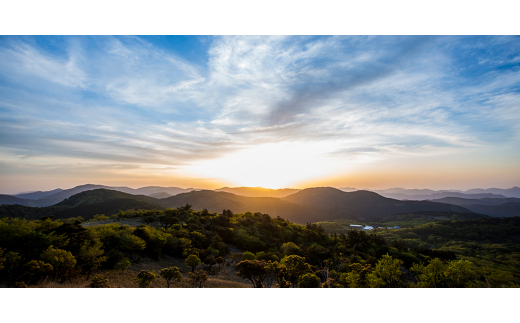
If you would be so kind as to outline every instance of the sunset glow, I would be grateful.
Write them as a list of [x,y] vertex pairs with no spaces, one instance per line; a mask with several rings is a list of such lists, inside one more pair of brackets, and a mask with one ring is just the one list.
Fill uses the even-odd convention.
[[269,188],[324,186],[369,188],[418,187],[465,189],[475,187],[512,187],[520,183],[520,43],[518,37],[471,36],[293,37],[226,36],[222,37],[107,37],[35,37],[1,36],[0,41],[0,193],[67,188],[86,183],[137,187],[156,185],[215,189],[224,186],[261,186]]

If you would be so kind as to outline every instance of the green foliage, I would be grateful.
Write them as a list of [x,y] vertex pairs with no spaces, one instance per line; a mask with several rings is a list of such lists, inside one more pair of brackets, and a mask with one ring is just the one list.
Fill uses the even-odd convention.
[[203,288],[205,283],[208,279],[207,275],[206,274],[203,270],[199,270],[199,271],[193,273],[193,272],[188,273],[189,279],[190,282],[195,285],[198,285],[199,288]]
[[6,259],[3,256],[5,252],[5,249],[4,248],[0,248],[0,270],[1,270],[5,267],[4,264]]
[[89,287],[94,288],[110,288],[109,281],[104,276],[100,275],[95,275]]
[[247,251],[242,254],[242,261],[247,260],[255,260],[256,258],[255,254],[249,251]]
[[29,284],[34,283],[39,280],[43,277],[49,275],[53,274],[53,269],[52,265],[44,262],[40,260],[30,260],[25,266],[27,270],[26,271],[25,275]]
[[419,282],[418,286],[423,287],[442,287],[446,285],[446,274],[447,264],[438,258],[434,258],[429,264],[425,266],[422,264],[415,264],[410,270],[418,276]]
[[238,271],[237,275],[245,279],[249,280],[252,284],[254,288],[262,288],[263,286],[262,282],[266,278],[268,273],[266,267],[267,263],[265,261],[253,260],[244,260],[237,264]]
[[185,260],[184,264],[189,267],[190,267],[192,272],[194,272],[195,269],[201,262],[200,258],[195,255],[189,255]]
[[80,248],[77,255],[78,263],[87,274],[86,280],[89,280],[90,275],[91,271],[101,266],[101,264],[107,260],[107,257],[103,256],[104,252],[103,248],[103,243],[99,239],[95,238],[95,239],[89,241],[85,241]]
[[283,258],[281,263],[286,267],[287,273],[287,279],[293,284],[293,288],[297,283],[297,279],[302,275],[311,270],[310,265],[305,262],[305,258],[300,256],[295,255],[291,255]]
[[319,277],[314,274],[310,273],[308,273],[299,277],[298,282],[298,286],[301,288],[318,288],[322,285],[321,284]]
[[218,266],[219,270],[221,269],[221,265],[224,265],[226,262],[225,258],[221,257],[217,257],[215,260],[215,262]]
[[165,268],[161,270],[160,275],[161,276],[166,280],[168,289],[170,286],[170,284],[178,281],[182,281],[182,275],[178,268],[179,267],[173,266],[171,267]]
[[150,286],[156,278],[156,274],[153,270],[152,272],[145,270],[141,270],[138,274],[136,278],[133,279],[138,283],[139,288],[146,288]]
[[215,263],[215,257],[212,255],[210,255],[204,258],[204,263],[210,266],[209,267],[208,273],[211,274],[211,268]]
[[128,258],[124,258],[113,267],[117,270],[121,270],[121,274],[122,273],[131,266],[131,262]]
[[75,258],[71,252],[59,249],[55,249],[50,247],[42,253],[41,258],[44,262],[49,264],[53,267],[54,271],[54,278],[60,277],[63,278],[66,273],[75,266],[77,262]]
[[301,252],[300,248],[294,243],[292,242],[288,242],[283,244],[282,245],[280,248],[281,253],[285,256],[290,255],[299,255]]
[[382,257],[378,262],[373,272],[367,276],[367,282],[370,287],[398,287],[398,283],[400,282],[403,268],[403,260],[395,259],[387,254]]

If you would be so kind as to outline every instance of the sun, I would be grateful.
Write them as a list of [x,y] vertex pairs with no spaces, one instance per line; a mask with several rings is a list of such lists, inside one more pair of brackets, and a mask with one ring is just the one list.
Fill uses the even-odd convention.
[[185,169],[192,176],[199,177],[203,176],[221,180],[237,186],[260,187],[276,189],[294,186],[301,182],[333,174],[339,167],[338,162],[326,157],[327,153],[331,148],[326,145],[314,143],[294,142],[286,143],[273,143],[260,145],[241,150],[228,156],[217,159],[201,161]]

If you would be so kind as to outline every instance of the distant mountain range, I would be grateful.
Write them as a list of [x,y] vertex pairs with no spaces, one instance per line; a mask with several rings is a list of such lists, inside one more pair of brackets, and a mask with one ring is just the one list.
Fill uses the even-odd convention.
[[44,207],[54,205],[76,194],[86,191],[97,189],[108,189],[134,195],[145,195],[157,198],[164,198],[176,195],[180,193],[189,192],[195,189],[191,188],[184,189],[177,187],[166,187],[152,186],[135,189],[124,187],[112,187],[101,185],[87,184],[64,190],[60,189],[56,189],[51,191],[43,191],[24,193],[13,195],[6,195],[0,194],[0,205],[5,204],[15,204],[33,207]]
[[440,198],[432,201],[433,202],[437,202],[455,205],[462,206],[476,213],[479,213],[497,217],[505,217],[520,216],[520,198],[493,198],[471,199],[452,197]]
[[0,206],[0,217],[7,216],[16,217],[37,218],[48,215],[53,215],[57,218],[63,218],[81,216],[88,220],[97,214],[113,215],[120,210],[137,209],[159,209],[179,207],[190,203],[195,210],[207,209],[211,212],[221,212],[225,209],[229,209],[236,213],[253,212],[266,213],[274,217],[279,216],[297,223],[313,222],[338,219],[369,220],[376,220],[397,213],[429,211],[440,212],[473,213],[461,206],[425,201],[400,201],[383,197],[375,193],[366,191],[360,191],[348,193],[334,188],[312,188],[305,189],[281,199],[272,197],[249,197],[223,192],[204,190],[178,194],[169,198],[158,199],[143,195],[133,195],[113,190],[103,189],[96,189],[82,192],[72,196],[53,206],[39,208],[16,205],[8,205]]
[[[395,188],[380,190],[369,190],[386,197],[404,200],[425,200],[438,199],[446,197],[454,197],[478,199],[483,198],[504,198],[508,197],[513,198],[520,198],[520,187],[514,187],[509,189],[500,189],[496,188],[484,189],[472,189],[464,191],[456,190],[441,190],[437,191],[428,189],[413,189]],[[342,187],[340,189],[346,192],[356,191],[357,189],[350,187]]]
[[[110,187],[102,185],[87,184],[65,190],[59,189],[25,193],[14,195],[0,195],[0,204],[42,208],[56,206],[52,212],[65,216],[70,213],[63,206],[81,208],[81,206],[64,204],[66,200],[81,193],[95,190],[110,191],[127,194],[125,196],[109,194],[101,202],[99,193],[94,200],[89,194],[85,195],[90,205],[98,203],[108,203],[104,206],[93,208],[104,214],[110,214],[114,210],[109,206],[121,205],[114,212],[121,210],[125,207],[146,209],[176,207],[186,204],[192,204],[195,209],[207,209],[211,212],[221,212],[224,208],[240,213],[249,211],[267,213],[274,216],[278,215],[299,223],[336,219],[364,219],[371,220],[384,216],[399,213],[428,211],[447,212],[474,212],[498,217],[520,216],[520,198],[506,196],[515,194],[520,188],[516,187],[509,189],[477,189],[465,191],[437,191],[425,189],[407,189],[397,188],[376,191],[358,190],[350,187],[339,190],[334,188],[282,189],[275,190],[258,187],[242,187],[232,188],[226,187],[215,190],[199,190],[188,188],[151,186],[135,189],[124,187]],[[91,216],[90,211],[77,211],[86,216]],[[45,213],[50,209],[40,210]]]
[[216,191],[221,191],[249,197],[271,197],[282,198],[300,191],[300,189],[292,189],[288,188],[280,189],[268,189],[260,187],[239,187],[233,188],[226,187],[219,189],[214,190]]

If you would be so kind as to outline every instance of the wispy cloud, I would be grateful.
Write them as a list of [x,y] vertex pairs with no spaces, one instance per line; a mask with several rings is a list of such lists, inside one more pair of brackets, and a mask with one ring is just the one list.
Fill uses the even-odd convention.
[[519,86],[520,82],[519,40],[513,37],[213,37],[204,63],[137,37],[66,37],[53,47],[43,46],[30,38],[4,37],[0,39],[0,157],[4,164],[18,159],[29,165],[34,158],[43,158],[49,163],[67,158],[85,162],[120,165],[127,167],[169,167],[179,169],[202,160],[222,158],[258,145],[286,142],[327,143],[328,152],[319,152],[331,160],[366,157],[372,160],[410,154],[421,156],[452,154],[464,154],[465,150],[479,149],[484,155],[487,147],[501,145],[506,149],[519,145],[520,136]]

